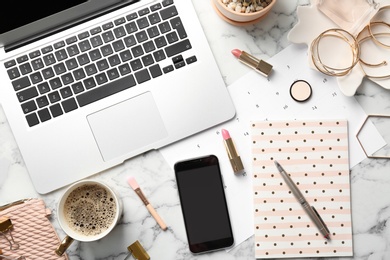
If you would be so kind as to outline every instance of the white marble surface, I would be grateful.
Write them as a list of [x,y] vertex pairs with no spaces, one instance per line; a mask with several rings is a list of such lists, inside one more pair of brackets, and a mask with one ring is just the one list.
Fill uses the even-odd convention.
[[[105,238],[97,242],[87,243],[75,242],[68,251],[70,259],[126,259],[127,247],[137,239],[141,242],[153,259],[254,259],[253,236],[229,252],[222,251],[198,256],[192,255],[188,249],[173,170],[166,162],[158,151],[153,151],[129,160],[125,163],[90,178],[104,181],[117,190],[124,204],[124,213],[119,225]],[[210,4],[210,0],[192,0],[227,86],[248,72],[248,68],[238,63],[229,52],[236,47],[245,50],[260,58],[266,59],[274,55],[290,44],[286,37],[289,31],[297,22],[296,11],[297,5],[307,5],[310,0],[278,0],[271,13],[263,20],[255,25],[244,27],[237,27],[226,23],[216,15]],[[352,169],[351,174],[354,251],[354,259],[390,259],[390,160],[367,159]],[[24,198],[41,196],[52,211],[52,222],[61,238],[65,235],[59,228],[56,218],[56,205],[64,189],[40,196],[34,189],[2,109],[0,109],[0,205]],[[390,92],[368,81],[364,81],[356,96],[357,99],[367,113],[390,113]],[[124,179],[131,175],[135,177],[147,196],[169,227],[165,232],[160,229],[134,192],[128,186]],[[389,134],[388,128],[383,126],[383,135]]]

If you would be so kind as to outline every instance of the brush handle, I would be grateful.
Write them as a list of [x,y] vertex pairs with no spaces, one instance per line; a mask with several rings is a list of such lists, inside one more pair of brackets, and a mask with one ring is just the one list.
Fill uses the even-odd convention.
[[151,215],[152,215],[157,222],[161,228],[162,229],[165,231],[167,228],[166,224],[164,222],[158,214],[151,204],[149,204],[146,206]]

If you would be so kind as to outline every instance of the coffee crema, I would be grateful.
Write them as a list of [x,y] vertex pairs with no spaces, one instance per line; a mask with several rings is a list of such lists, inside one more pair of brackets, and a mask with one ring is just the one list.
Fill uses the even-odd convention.
[[86,184],[77,188],[70,193],[67,198],[64,205],[64,210],[65,218],[70,228],[81,235],[90,236],[95,236],[100,234],[107,230],[114,222],[117,209],[115,200],[112,193],[101,185],[95,184]]

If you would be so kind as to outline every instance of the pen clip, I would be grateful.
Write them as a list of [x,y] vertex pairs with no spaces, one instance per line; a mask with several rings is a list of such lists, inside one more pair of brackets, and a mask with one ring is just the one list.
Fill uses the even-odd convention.
[[327,232],[327,233],[331,233],[330,232],[327,226],[317,211],[314,207],[315,206],[311,206],[311,207],[316,215],[317,215],[318,219],[320,220]]

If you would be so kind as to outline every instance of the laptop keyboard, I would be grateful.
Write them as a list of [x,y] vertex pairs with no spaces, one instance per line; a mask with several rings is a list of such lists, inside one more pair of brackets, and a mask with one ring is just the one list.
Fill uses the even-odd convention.
[[[184,52],[192,47],[173,1],[174,0],[164,0],[160,3],[155,3],[148,7],[96,27],[30,53],[6,62],[5,66],[29,126],[32,127],[119,92],[176,70],[197,61],[196,56],[184,57]],[[159,61],[171,59],[171,65],[161,67]]]

